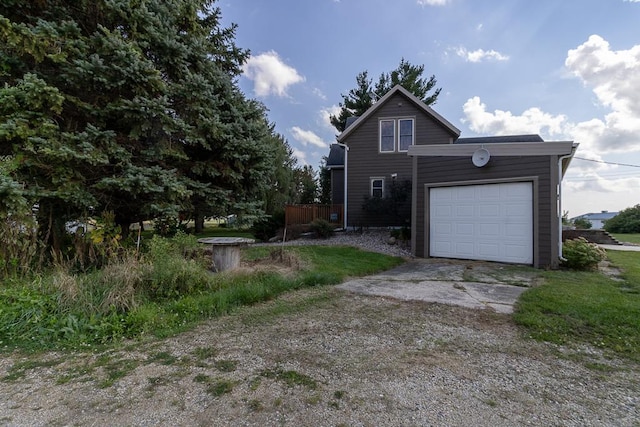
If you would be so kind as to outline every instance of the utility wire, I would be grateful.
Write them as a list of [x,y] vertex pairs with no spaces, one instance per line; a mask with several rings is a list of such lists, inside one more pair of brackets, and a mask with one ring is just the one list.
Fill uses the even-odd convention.
[[573,158],[581,160],[586,161],[601,163],[613,165],[629,167],[633,167],[640,168],[640,165],[627,164],[612,162],[604,161],[600,160],[590,159],[574,156]]

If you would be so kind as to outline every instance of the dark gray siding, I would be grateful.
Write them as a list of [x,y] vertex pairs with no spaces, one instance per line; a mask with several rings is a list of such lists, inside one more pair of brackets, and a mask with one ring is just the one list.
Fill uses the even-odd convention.
[[[412,179],[412,160],[405,152],[397,153],[379,153],[379,119],[384,118],[413,117],[415,121],[415,138],[416,144],[450,144],[454,136],[439,122],[428,115],[409,100],[403,95],[399,93],[393,96],[370,117],[363,123],[343,142],[350,147],[348,155],[348,225],[356,227],[403,225],[403,221],[393,217],[368,213],[363,210],[363,205],[366,196],[370,195],[370,178],[375,177],[384,178],[387,188],[392,181],[391,174],[397,174],[396,182],[400,183]],[[410,202],[407,202],[400,215],[408,220],[410,216]]]
[[344,169],[331,169],[331,204],[343,204],[344,200]]
[[524,156],[520,157],[492,157],[488,165],[481,168],[474,167],[469,157],[417,157],[417,178],[414,231],[415,239],[415,255],[421,257],[429,256],[425,249],[428,229],[426,206],[425,184],[460,182],[471,184],[495,180],[520,179],[529,182],[535,176],[534,192],[534,225],[536,234],[534,236],[534,265],[541,267],[556,267],[558,254],[557,245],[558,228],[556,202],[556,186],[557,156]]

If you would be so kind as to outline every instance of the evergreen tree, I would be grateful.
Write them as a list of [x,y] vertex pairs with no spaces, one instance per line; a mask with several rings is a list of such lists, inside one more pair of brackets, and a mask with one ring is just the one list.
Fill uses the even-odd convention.
[[427,105],[434,105],[442,88],[435,88],[437,81],[434,74],[427,79],[422,78],[425,69],[424,65],[414,66],[403,58],[398,67],[389,73],[382,73],[374,86],[373,81],[369,79],[367,70],[356,75],[356,88],[350,90],[347,95],[342,95],[343,101],[338,105],[342,108],[337,116],[330,116],[330,123],[340,132],[344,131],[347,119],[352,116],[360,116],[372,106],[374,102],[381,98],[395,86],[400,85],[413,94]]
[[328,160],[327,156],[323,156],[319,170],[318,175],[318,183],[319,203],[324,204],[331,204],[331,172],[326,165]]
[[121,0],[70,0],[28,1],[4,0],[0,9],[0,135],[0,154],[15,160],[15,165],[2,180],[21,184],[21,196],[28,205],[38,205],[38,224],[45,242],[59,252],[66,221],[86,215],[112,211],[124,234],[132,222],[187,213],[197,217],[230,213],[261,214],[265,194],[276,170],[271,157],[283,147],[266,120],[264,106],[245,98],[234,83],[249,53],[234,44],[235,26],[221,28],[219,10],[209,0],[144,0],[137,2]]
[[311,165],[305,165],[304,167],[295,169],[294,174],[296,193],[295,204],[312,204],[317,202],[317,189],[316,174]]

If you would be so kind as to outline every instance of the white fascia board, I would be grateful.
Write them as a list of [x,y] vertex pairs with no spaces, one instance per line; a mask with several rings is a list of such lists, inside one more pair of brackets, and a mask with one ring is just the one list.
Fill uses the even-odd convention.
[[408,148],[408,156],[442,156],[461,157],[472,156],[475,151],[482,148],[488,150],[491,156],[528,156],[551,155],[565,155],[572,154],[575,144],[571,141],[554,141],[552,142],[501,143],[469,144],[448,144],[426,145],[414,145]]

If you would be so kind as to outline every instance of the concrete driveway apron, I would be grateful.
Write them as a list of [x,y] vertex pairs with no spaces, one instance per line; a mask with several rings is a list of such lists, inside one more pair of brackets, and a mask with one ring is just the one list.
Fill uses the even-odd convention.
[[537,277],[535,270],[526,268],[486,262],[433,259],[415,259],[391,270],[378,274],[348,281],[337,286],[340,289],[362,294],[382,296],[405,300],[415,300],[453,305],[479,309],[489,309],[501,313],[512,313],[514,305],[521,293],[534,284]]

